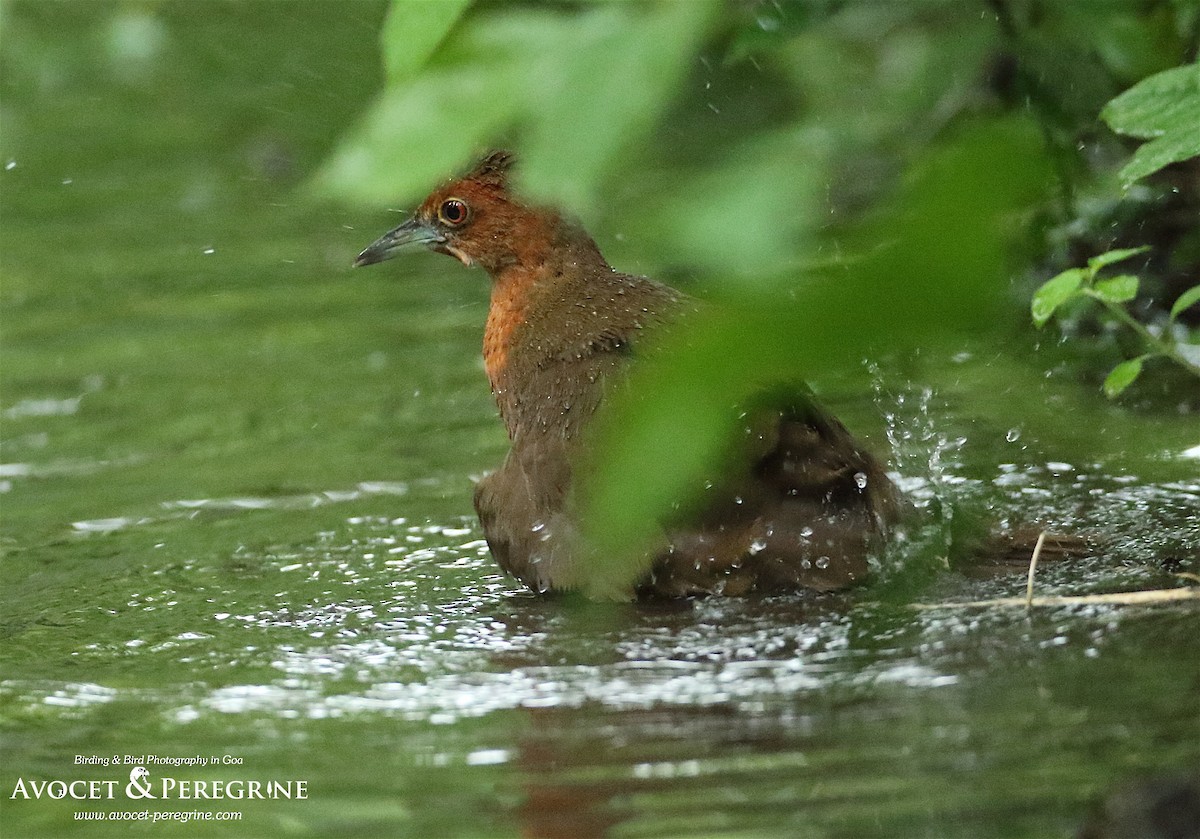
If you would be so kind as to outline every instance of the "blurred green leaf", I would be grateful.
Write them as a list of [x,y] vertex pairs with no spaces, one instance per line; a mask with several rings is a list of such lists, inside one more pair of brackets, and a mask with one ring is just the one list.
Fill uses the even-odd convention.
[[388,81],[391,85],[406,80],[421,69],[450,30],[470,5],[473,0],[432,0],[425,2],[408,2],[393,0],[382,27],[381,40],[383,59]]
[[1093,295],[1105,301],[1118,304],[1128,302],[1136,297],[1139,285],[1138,277],[1130,275],[1121,275],[1096,282],[1092,289]]
[[[940,126],[957,106],[947,107],[947,85],[961,93],[956,67],[978,63],[988,48],[989,25],[972,14],[940,11],[935,33],[926,17],[901,6],[861,8],[852,16],[823,11],[802,27],[793,14],[784,15],[796,34],[769,37],[753,54],[732,58],[725,38],[738,26],[760,31],[757,19],[735,4],[667,2],[592,4],[474,4],[466,14],[409,8],[433,4],[398,3],[388,20],[385,48],[392,71],[386,89],[308,184],[320,196],[372,208],[410,205],[489,147],[510,143],[521,153],[520,186],[530,197],[584,216],[610,255],[620,259],[633,255],[646,266],[733,281],[747,288],[780,275],[818,222],[814,192],[849,191],[852,205],[868,202],[886,181],[871,171],[831,173],[827,161],[860,153],[873,143],[920,148],[903,129],[936,108]],[[871,55],[883,26],[893,60],[881,63]],[[846,81],[849,60],[861,63],[870,75]],[[944,31],[954,32],[952,51],[936,48]],[[791,55],[807,37],[804,61]],[[404,60],[421,64],[406,76]],[[622,245],[603,240],[618,234]]]
[[1103,383],[1103,391],[1110,399],[1119,395],[1135,381],[1141,373],[1144,357],[1140,357],[1122,362],[1112,369]]
[[639,560],[672,504],[691,498],[738,432],[740,408],[762,389],[811,377],[822,367],[857,360],[881,350],[936,343],[967,332],[986,330],[997,322],[1004,284],[1007,219],[1044,189],[1048,172],[1040,140],[1029,124],[1000,121],[970,128],[920,161],[892,204],[851,236],[852,251],[868,254],[819,276],[796,277],[791,292],[702,312],[671,331],[597,416],[588,462],[581,468],[587,533],[606,562],[596,564],[596,573],[630,579],[640,571]]
[[471,162],[472,158],[505,134],[540,95],[552,69],[540,61],[564,37],[559,20],[545,14],[524,11],[495,16],[477,16],[466,20],[443,42],[422,73],[405,83],[388,86],[362,121],[348,135],[309,184],[320,195],[375,208],[418,200],[432,187]]
[[1036,326],[1040,328],[1045,325],[1059,307],[1077,295],[1088,273],[1085,269],[1073,268],[1060,273],[1043,284],[1033,296],[1031,304],[1031,315]]
[[[458,169],[510,121],[512,107],[478,84],[478,75],[470,69],[423,74],[418,85],[388,89],[349,138],[325,163],[310,184],[321,195],[378,208],[415,200]],[[472,114],[468,121],[459,118],[462,113]]]
[[534,194],[580,211],[592,208],[596,199],[595,187],[624,146],[645,135],[672,99],[718,9],[715,0],[693,0],[689,2],[619,3],[595,8],[578,17],[557,46],[559,53],[551,95],[540,103],[523,146],[523,181]]
[[1185,291],[1177,298],[1170,311],[1170,319],[1174,320],[1186,310],[1200,302],[1200,285],[1196,285]]
[[[595,201],[597,187],[622,149],[649,132],[673,97],[719,7],[714,0],[691,2],[619,3],[570,7],[482,7],[479,13],[463,16],[456,0],[450,9],[421,10],[440,3],[400,3],[389,18],[385,47],[389,63],[389,83],[376,103],[315,176],[311,185],[318,194],[367,206],[418,199],[432,186],[470,163],[474,156],[517,133],[522,134],[520,180],[535,197],[583,211]],[[418,37],[412,32],[424,19],[429,21]],[[414,76],[409,71],[414,60],[424,65]]]
[[674,166],[650,173],[640,186],[642,194],[631,224],[641,237],[656,244],[658,258],[670,264],[717,273],[722,282],[721,294],[772,292],[782,267],[791,264],[818,222],[827,154],[810,132],[792,130],[764,134],[734,147],[728,153],[702,167]]
[[1127,82],[1132,82],[1167,68],[1162,65],[1163,56],[1157,34],[1130,13],[1112,22],[1095,33],[1093,39],[1096,50],[1103,60],[1104,65],[1116,75]]
[[1131,161],[1121,169],[1120,178],[1125,187],[1165,166],[1200,155],[1200,62],[1160,72],[1144,80],[1108,103],[1101,112],[1102,117],[1115,132],[1151,141],[1138,149]]
[[[1053,31],[1031,28],[1022,31],[1021,36],[1014,44],[1018,66],[1023,68],[1033,99],[1054,122],[1064,127],[1095,119],[1095,114],[1110,98],[1117,89],[1103,67],[1087,39],[1077,37],[1068,39]],[[1085,15],[1086,25],[1096,25],[1091,15]]]
[[1088,260],[1088,266],[1091,272],[1094,273],[1105,267],[1127,259],[1136,255],[1150,251],[1150,246],[1142,246],[1137,248],[1119,249],[1105,252],[1093,257]]
[[1063,17],[1063,26],[1056,32],[1060,40],[1075,40],[1082,34],[1088,47],[1100,58],[1106,74],[1130,84],[1178,64],[1179,56],[1186,53],[1187,46],[1174,31],[1174,17],[1160,6],[1156,9],[1131,3],[1059,3],[1054,10]]

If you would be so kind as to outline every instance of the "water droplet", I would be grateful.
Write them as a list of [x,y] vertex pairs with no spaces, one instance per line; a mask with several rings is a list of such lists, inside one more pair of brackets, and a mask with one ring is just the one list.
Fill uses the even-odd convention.
[[1020,439],[1021,434],[1020,429],[1014,427],[1008,430],[1006,437],[1007,442],[1015,442]]
[[815,563],[818,569],[825,569],[829,567],[830,562],[830,558],[827,556],[819,556]]
[[859,489],[862,490],[866,488],[868,481],[867,475],[863,472],[859,471],[854,474],[854,480]]
[[804,526],[800,531],[800,536],[804,539],[810,538],[813,534],[813,529],[808,526]]
[[11,171],[17,167],[17,163],[15,159],[10,159],[5,165],[5,171]]
[[206,255],[210,255],[215,253],[215,248],[211,247],[210,247],[203,249],[203,253]]
[[812,565],[811,561],[806,557],[801,560],[800,564],[801,568],[806,569],[811,569]]
[[766,547],[766,542],[762,539],[756,539],[751,542],[748,551],[750,554],[755,555],[763,551]]

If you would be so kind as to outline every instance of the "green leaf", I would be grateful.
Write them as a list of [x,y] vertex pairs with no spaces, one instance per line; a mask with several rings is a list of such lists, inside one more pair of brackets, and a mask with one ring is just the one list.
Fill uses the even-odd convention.
[[1193,63],[1158,73],[1143,80],[1107,103],[1101,113],[1101,117],[1115,132],[1144,139],[1156,138],[1174,130],[1195,134],[1200,105],[1200,63]]
[[[479,83],[483,75],[478,68],[467,66],[453,71],[423,72],[416,83],[389,88],[337,150],[326,160],[309,185],[317,194],[375,209],[411,203],[470,161],[512,118],[512,103],[494,95],[492,89]],[[471,113],[470,119],[462,119],[463,113]],[[500,75],[504,68],[497,67],[495,75]]]
[[[698,168],[691,159],[653,170],[639,180],[630,225],[645,240],[654,242],[657,257],[671,264],[713,270],[721,278],[720,292],[728,295],[749,289],[787,293],[771,281],[780,277],[779,267],[795,260],[798,249],[821,221],[819,210],[824,201],[825,167],[818,144],[807,132],[781,131],[761,134]],[[757,218],[765,207],[771,208],[771,224],[736,224],[736,235],[731,235],[731,220]],[[795,285],[794,275],[782,278],[788,289]],[[795,161],[806,160],[806,165],[798,168]]]
[[1128,188],[1137,181],[1173,163],[1184,161],[1200,155],[1200,129],[1194,129],[1192,134],[1176,132],[1150,142],[1137,149],[1131,161],[1120,170],[1118,175],[1123,187]]
[[720,8],[711,0],[691,0],[687,2],[619,3],[589,8],[575,19],[554,50],[553,68],[547,72],[556,80],[552,93],[537,104],[523,150],[522,179],[529,190],[548,201],[585,213],[595,208],[597,187],[622,150],[646,134],[669,105],[695,61],[695,54]]
[[1134,382],[1140,374],[1145,357],[1139,357],[1122,362],[1114,367],[1103,383],[1103,392],[1110,398],[1115,398]]
[[1170,312],[1170,319],[1174,320],[1186,310],[1200,302],[1200,283],[1183,292],[1177,299],[1173,305]]
[[397,2],[387,23],[389,83],[379,99],[310,183],[317,194],[367,206],[414,200],[495,143],[519,136],[522,161],[517,175],[523,188],[538,200],[561,205],[586,216],[594,207],[600,184],[620,162],[620,153],[648,134],[674,100],[721,8],[715,0],[563,6],[548,4],[483,4],[467,17],[459,0],[442,9],[440,2]]
[[381,45],[388,84],[394,84],[407,80],[421,69],[473,0],[431,0],[420,2],[393,0],[382,27]]
[[308,185],[318,195],[372,208],[411,202],[425,195],[431,187],[472,162],[472,158],[491,145],[547,94],[545,86],[552,84],[553,68],[539,62],[563,39],[565,23],[555,15],[515,9],[504,14],[472,16],[445,39],[423,71],[403,84],[390,84],[362,120],[345,138]]
[[737,425],[737,409],[765,387],[806,378],[820,370],[901,347],[923,346],[994,327],[1003,308],[1002,279],[1008,271],[1002,221],[1040,195],[1049,171],[1038,133],[1025,121],[998,121],[970,127],[919,160],[899,195],[872,220],[840,237],[837,245],[863,258],[840,262],[822,275],[793,275],[792,292],[704,310],[664,336],[657,352],[645,356],[626,384],[614,390],[589,430],[586,460],[578,470],[585,534],[614,572],[628,574],[659,531],[654,523],[668,517],[673,503],[693,501]]
[[1089,268],[1093,274],[1103,268],[1150,250],[1150,246],[1142,246],[1135,248],[1113,250],[1098,255],[1089,259],[1088,263]]
[[1138,277],[1130,275],[1121,275],[1096,282],[1092,289],[1094,296],[1107,302],[1120,304],[1130,301],[1136,297],[1139,285]]
[[1034,295],[1031,302],[1031,316],[1036,326],[1041,328],[1061,305],[1078,295],[1088,273],[1084,269],[1074,268],[1060,273],[1043,284]]
[[1200,155],[1200,62],[1164,71],[1144,80],[1109,102],[1100,114],[1114,131],[1151,141],[1137,150],[1133,158],[1118,174],[1126,189],[1138,180],[1170,164]]

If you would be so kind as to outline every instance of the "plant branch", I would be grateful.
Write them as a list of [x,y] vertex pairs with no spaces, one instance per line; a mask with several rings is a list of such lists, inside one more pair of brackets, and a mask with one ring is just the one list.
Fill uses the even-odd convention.
[[1200,377],[1200,367],[1178,352],[1173,341],[1164,339],[1155,335],[1143,324],[1131,315],[1122,305],[1115,303],[1088,289],[1084,293],[1101,303],[1110,313],[1127,326],[1136,332],[1155,353],[1170,359],[1181,366],[1193,375]]

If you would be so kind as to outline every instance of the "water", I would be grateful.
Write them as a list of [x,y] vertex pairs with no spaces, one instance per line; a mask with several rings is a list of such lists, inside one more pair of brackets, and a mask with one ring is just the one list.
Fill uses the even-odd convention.
[[[352,256],[396,218],[304,204],[292,191],[364,104],[375,84],[374,33],[381,5],[243,6],[229,19],[170,4],[149,19],[127,6],[5,6],[3,189],[2,590],[0,825],[4,836],[516,836],[1072,836],[1094,798],[1122,778],[1200,763],[1195,606],[956,609],[954,602],[1024,594],[1024,575],[914,574],[903,545],[880,564],[882,584],[851,595],[611,605],[534,598],[496,571],[470,511],[471,479],[500,461],[505,445],[477,356],[487,290],[482,277],[436,255],[350,273]],[[889,456],[909,494],[937,520],[983,509],[1000,524],[1035,523],[1094,534],[1101,546],[1084,562],[1042,565],[1037,592],[1061,595],[1178,585],[1175,571],[1196,571],[1200,503],[1195,416],[1116,409],[1015,340],[1004,352],[982,344],[949,358],[883,359],[873,372],[850,365],[816,384],[844,420]],[[204,766],[146,762],[151,780],[307,782],[307,799],[129,801],[127,757],[219,759]],[[176,825],[76,821],[76,813],[141,810],[237,813],[240,820]],[[13,799],[18,781],[115,781],[114,800]],[[896,583],[920,578],[910,598],[941,607],[910,610]],[[84,46],[66,56],[47,46],[63,38]]]

